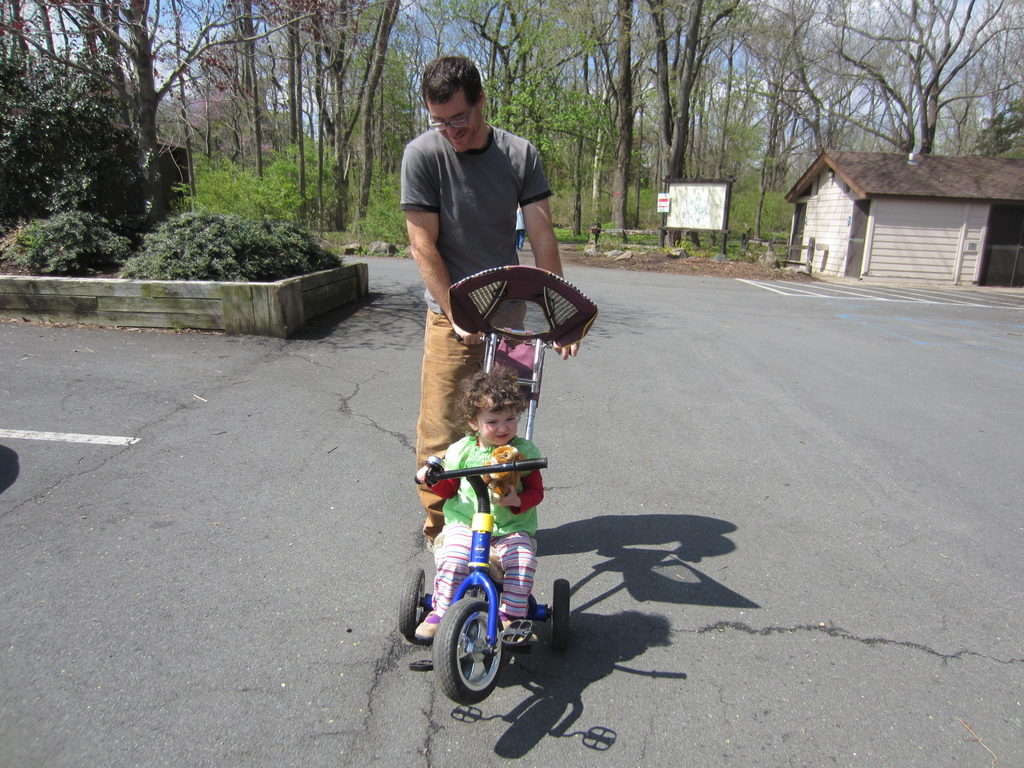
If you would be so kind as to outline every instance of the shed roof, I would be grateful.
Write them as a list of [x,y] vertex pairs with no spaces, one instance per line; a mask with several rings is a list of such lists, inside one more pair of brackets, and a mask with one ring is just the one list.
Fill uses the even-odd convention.
[[786,196],[787,201],[792,202],[805,194],[815,178],[826,168],[833,170],[858,198],[898,197],[961,199],[978,199],[1007,202],[1024,202],[1024,159],[927,155],[915,155],[912,163],[907,153],[884,153],[825,151],[819,155]]

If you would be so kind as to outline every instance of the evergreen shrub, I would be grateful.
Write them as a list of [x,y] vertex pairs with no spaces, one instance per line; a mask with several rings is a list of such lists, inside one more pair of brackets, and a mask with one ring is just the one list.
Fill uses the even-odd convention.
[[142,251],[126,263],[121,273],[122,277],[137,279],[243,281],[274,281],[311,272],[340,266],[341,258],[323,248],[310,233],[289,222],[251,219],[238,216],[202,213],[186,213],[165,222],[155,231],[146,237]]
[[132,241],[112,231],[106,220],[97,215],[79,211],[68,211],[48,218],[34,221],[19,231],[12,248],[13,261],[37,275],[80,276],[116,271],[132,252]]

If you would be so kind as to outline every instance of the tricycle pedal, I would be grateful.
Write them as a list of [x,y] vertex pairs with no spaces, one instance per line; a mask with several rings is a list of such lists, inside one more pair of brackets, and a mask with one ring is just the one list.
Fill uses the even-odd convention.
[[533,632],[533,621],[525,619],[513,620],[502,632],[500,638],[503,645],[517,647],[529,646],[536,638]]

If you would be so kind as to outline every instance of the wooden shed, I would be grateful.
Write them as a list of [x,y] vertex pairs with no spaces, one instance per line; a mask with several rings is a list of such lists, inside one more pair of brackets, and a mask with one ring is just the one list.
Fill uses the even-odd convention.
[[785,198],[796,205],[790,239],[791,260],[809,262],[812,271],[834,276],[899,278],[930,283],[1024,286],[1024,159],[826,151],[816,158]]

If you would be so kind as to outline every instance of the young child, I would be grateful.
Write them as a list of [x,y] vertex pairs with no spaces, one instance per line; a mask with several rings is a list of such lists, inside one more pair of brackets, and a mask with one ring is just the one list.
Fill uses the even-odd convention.
[[[488,373],[479,372],[468,377],[462,384],[461,412],[472,432],[446,449],[444,469],[456,469],[487,464],[495,447],[510,444],[517,448],[522,459],[540,458],[540,453],[534,444],[517,436],[518,419],[528,404],[513,374],[499,370]],[[503,628],[507,628],[512,621],[526,616],[536,565],[533,540],[537,527],[537,506],[543,498],[543,484],[540,471],[535,470],[520,476],[521,484],[490,506],[496,522],[492,536],[492,553],[496,553],[505,572],[499,612]],[[443,508],[445,525],[434,546],[436,573],[433,588],[434,609],[416,629],[415,638],[424,643],[432,643],[442,616],[450,605],[458,587],[467,575],[472,537],[471,522],[477,508],[476,495],[469,483],[456,478],[439,482],[430,489],[446,500]],[[427,467],[423,466],[417,473],[417,480],[423,484]]]

